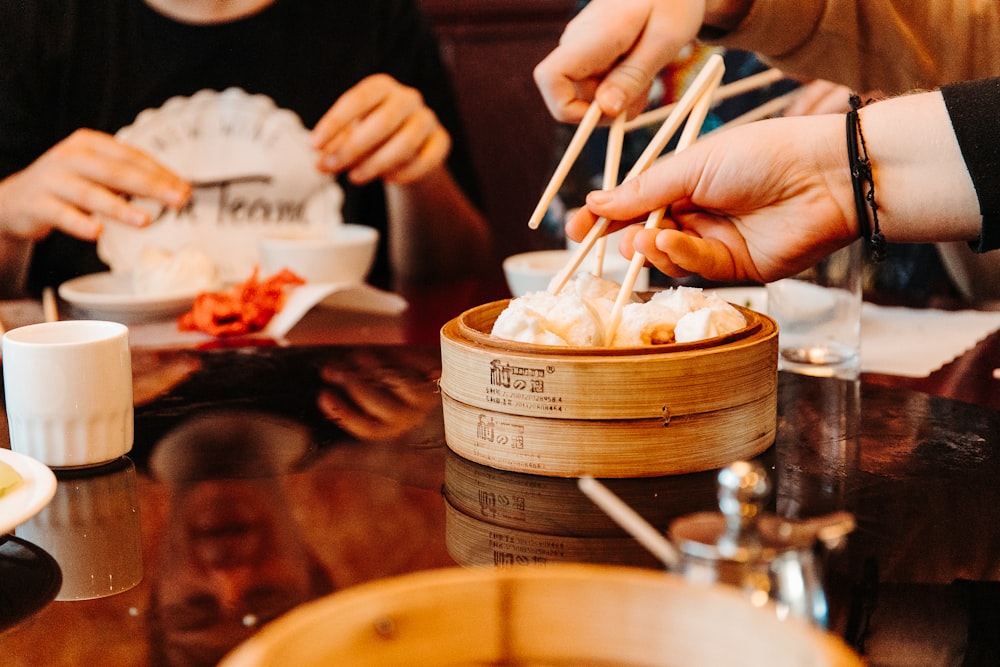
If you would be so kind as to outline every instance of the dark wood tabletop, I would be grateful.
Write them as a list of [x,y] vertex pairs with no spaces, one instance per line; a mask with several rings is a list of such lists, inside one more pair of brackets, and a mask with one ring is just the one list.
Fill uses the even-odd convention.
[[[35,518],[37,545],[9,536],[0,550],[0,654],[5,665],[156,664],[210,664],[269,620],[307,600],[380,578],[435,568],[571,560],[655,568],[663,567],[582,495],[571,480],[500,471],[464,460],[447,449],[437,380],[440,374],[440,324],[471,306],[505,296],[499,288],[455,285],[406,295],[412,306],[402,317],[321,313],[296,328],[290,345],[256,340],[253,345],[217,344],[184,349],[135,350],[136,442],[126,462],[85,474],[59,475],[58,497],[84,498],[72,511],[55,502]],[[922,381],[868,375],[857,383],[780,374],[777,442],[759,458],[775,488],[766,510],[795,521],[847,509],[858,523],[843,547],[824,555],[830,627],[875,664],[997,664],[995,623],[1000,605],[1000,484],[1000,419],[992,370],[1000,357],[1000,336],[995,335]],[[121,593],[90,600],[54,600],[60,577],[80,578],[87,553],[59,553],[67,535],[99,519],[121,528],[99,534],[118,545],[136,536],[141,544],[142,581]],[[679,516],[716,509],[716,472],[605,482],[662,532]],[[129,534],[133,514],[138,514],[138,536]]]

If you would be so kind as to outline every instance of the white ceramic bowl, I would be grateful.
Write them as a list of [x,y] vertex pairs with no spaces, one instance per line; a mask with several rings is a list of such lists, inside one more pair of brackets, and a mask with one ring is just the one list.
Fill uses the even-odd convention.
[[378,230],[364,225],[344,224],[336,227],[329,237],[264,236],[259,241],[261,268],[264,275],[270,275],[286,267],[310,283],[360,283],[364,282],[374,262],[379,238]]
[[[503,261],[503,269],[507,284],[513,296],[518,297],[533,291],[545,291],[554,276],[568,264],[576,251],[565,249],[532,251],[510,256]],[[610,253],[606,256],[602,276],[619,283],[623,282],[629,265],[628,261],[619,255]],[[644,291],[648,289],[648,268],[643,268],[634,286],[636,291]],[[589,257],[584,260],[579,270],[591,270],[592,264]]]

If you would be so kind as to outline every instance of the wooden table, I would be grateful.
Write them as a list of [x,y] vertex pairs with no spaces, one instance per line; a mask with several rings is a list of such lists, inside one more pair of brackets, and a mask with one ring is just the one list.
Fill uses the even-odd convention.
[[[139,516],[143,581],[129,590],[94,600],[52,601],[52,561],[42,553],[13,569],[0,557],[0,597],[9,601],[0,646],[5,665],[161,664],[188,652],[202,657],[188,664],[209,664],[267,620],[308,599],[374,579],[438,567],[572,560],[659,568],[657,561],[608,520],[567,480],[504,472],[465,461],[447,450],[436,380],[441,366],[436,333],[445,320],[476,304],[502,296],[494,287],[466,285],[406,294],[413,307],[401,318],[323,312],[305,320],[288,345],[256,340],[255,345],[136,351],[136,442],[127,464],[86,475],[60,475],[59,493],[92,498],[64,524],[51,512],[38,515],[53,539],[97,519],[97,505],[125,531],[132,512]],[[993,622],[1000,600],[1000,525],[993,510],[1000,502],[1000,421],[992,372],[1000,352],[1000,336],[994,334],[961,358],[920,382],[873,375],[857,383],[783,375],[779,389],[779,425],[776,445],[759,458],[773,477],[775,493],[769,509],[796,520],[843,508],[854,513],[859,527],[826,563],[831,628],[864,651],[871,664],[989,664],[997,645]],[[714,470],[690,475],[634,480],[608,480],[608,485],[663,531],[678,516],[716,508]],[[47,590],[19,585],[25,565],[50,578]],[[81,554],[56,554],[66,576],[78,577]],[[197,438],[187,432],[210,419]]]

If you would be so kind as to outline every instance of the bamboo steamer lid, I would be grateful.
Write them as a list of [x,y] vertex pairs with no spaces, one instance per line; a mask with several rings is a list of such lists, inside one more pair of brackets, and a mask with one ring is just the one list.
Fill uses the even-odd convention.
[[850,667],[864,665],[837,637],[792,618],[779,621],[772,607],[754,607],[734,588],[692,585],[678,576],[647,569],[566,563],[524,568],[450,568],[426,571],[357,586],[305,605],[272,622],[222,661],[222,667],[311,666],[338,664],[366,667],[406,665],[410,667],[583,665],[621,667],[663,665],[698,667],[737,664],[747,667]]
[[446,442],[454,452],[473,461],[504,470],[560,477],[646,477],[705,471],[760,454],[773,443],[777,420],[777,325],[767,316],[739,306],[748,326],[731,334],[694,343],[623,348],[567,348],[506,341],[490,337],[491,326],[509,299],[475,307],[446,324],[441,331],[442,365],[441,386]]

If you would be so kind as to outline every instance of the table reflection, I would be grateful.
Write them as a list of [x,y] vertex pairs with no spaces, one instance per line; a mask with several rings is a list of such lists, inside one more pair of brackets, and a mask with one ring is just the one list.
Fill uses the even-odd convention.
[[[600,563],[659,568],[663,565],[579,490],[575,479],[547,477],[499,470],[469,461],[450,451],[446,454],[443,491],[445,496],[446,538],[449,553],[458,564],[472,566],[485,565],[510,566],[556,562]],[[653,478],[605,480],[605,485],[663,533],[673,519],[697,511],[709,511],[718,506],[714,483],[714,471],[696,474]]]
[[60,470],[57,474],[57,487],[53,500],[36,515],[15,529],[17,535],[43,548],[56,559],[62,571],[62,584],[56,600],[86,600],[114,595],[135,587],[143,577],[143,559],[140,530],[140,518],[135,466],[129,458],[122,458],[103,466],[75,471]]
[[254,633],[263,624],[302,603],[333,591],[332,580],[298,530],[282,477],[304,458],[312,445],[306,429],[295,423],[248,412],[202,414],[177,427],[155,446],[150,459],[151,473],[168,487],[168,519],[160,551],[155,556],[148,617],[153,662],[166,665],[211,665],[217,663],[231,648]]
[[[11,665],[96,663],[106,659],[111,636],[117,665],[208,663],[282,610],[326,592],[410,572],[448,566],[577,560],[663,568],[576,489],[574,480],[500,471],[466,461],[446,449],[438,380],[440,348],[430,344],[278,347],[157,352],[157,362],[135,368],[168,367],[136,410],[136,443],[132,453],[141,519],[144,578],[130,591],[90,601],[55,601],[0,635],[0,648]],[[1000,526],[993,515],[1000,496],[1000,412],[908,390],[780,374],[778,435],[774,446],[756,459],[771,473],[775,490],[767,510],[794,520],[846,509],[855,515],[858,527],[824,565],[833,629],[863,651],[872,664],[955,664],[991,654],[998,641],[986,629],[1000,606]],[[699,474],[605,482],[661,531],[682,514],[717,509],[715,470]]]
[[49,553],[32,543],[12,535],[0,536],[0,633],[27,619],[51,602],[56,596],[61,586],[62,578],[59,566]]

